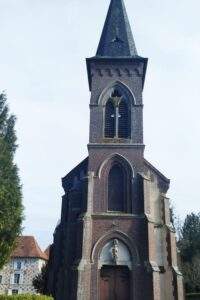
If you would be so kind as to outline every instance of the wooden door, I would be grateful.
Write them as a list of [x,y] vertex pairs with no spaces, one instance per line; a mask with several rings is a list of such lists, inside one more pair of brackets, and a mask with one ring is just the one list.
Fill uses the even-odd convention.
[[105,266],[101,269],[100,278],[100,300],[130,300],[130,273],[128,268],[126,267],[114,266]]

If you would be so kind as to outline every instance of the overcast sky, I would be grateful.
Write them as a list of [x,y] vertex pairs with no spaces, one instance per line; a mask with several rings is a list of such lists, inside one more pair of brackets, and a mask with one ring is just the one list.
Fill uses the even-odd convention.
[[[61,198],[62,194],[61,179],[74,166],[87,156],[89,117],[89,102],[90,96],[88,86],[85,59],[95,54],[110,0],[0,0],[0,90],[6,90],[8,97],[11,111],[17,115],[17,133],[19,146],[16,157],[23,186],[25,212],[24,233],[35,236],[43,249],[52,241],[53,231],[60,216]],[[129,17],[139,54],[149,58],[149,62],[144,92],[144,129],[146,149],[145,157],[171,180],[169,195],[172,199],[178,213],[183,218],[188,212],[200,210],[199,186],[200,182],[200,82],[199,78],[200,62],[200,0],[125,0]]]

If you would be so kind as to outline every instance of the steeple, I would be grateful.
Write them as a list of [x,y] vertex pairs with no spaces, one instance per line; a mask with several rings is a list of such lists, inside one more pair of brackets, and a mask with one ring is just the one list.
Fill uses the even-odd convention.
[[137,52],[134,40],[128,18],[125,6],[123,0],[111,0],[110,6],[108,12],[106,19],[96,55],[98,57],[137,57]]

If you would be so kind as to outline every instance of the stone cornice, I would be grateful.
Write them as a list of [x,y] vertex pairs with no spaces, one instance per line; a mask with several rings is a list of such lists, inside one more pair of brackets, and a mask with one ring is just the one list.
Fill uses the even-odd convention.
[[145,147],[145,145],[143,144],[133,144],[117,143],[89,143],[88,145],[88,149],[95,148],[104,148],[102,149],[109,148],[127,148],[144,149]]
[[145,215],[143,214],[137,215],[139,214],[134,214],[118,213],[95,213],[90,216],[94,219],[114,219],[112,218],[119,219],[135,219],[133,218],[141,219],[145,219]]
[[[91,103],[93,104],[89,104],[90,109],[91,108],[95,107],[99,107],[101,105],[97,104]],[[144,107],[144,105],[142,104],[134,104],[133,107]]]

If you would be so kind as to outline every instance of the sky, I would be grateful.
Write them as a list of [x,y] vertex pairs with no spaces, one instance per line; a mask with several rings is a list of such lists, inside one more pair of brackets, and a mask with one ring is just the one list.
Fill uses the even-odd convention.
[[[69,171],[87,156],[87,150],[89,123],[89,105],[90,95],[88,85],[85,58],[95,55],[110,0],[0,0],[0,91],[6,91],[11,112],[18,116],[16,125],[19,147],[16,154],[16,161],[20,171],[20,175],[23,186],[23,201],[25,209],[24,234],[34,235],[44,250],[52,241],[54,229],[60,217],[62,191],[61,180]],[[199,16],[200,0],[124,0],[126,5],[137,48],[140,55],[149,58],[144,94],[144,117],[145,157],[171,180],[171,186],[168,195],[172,200],[178,215],[183,219],[189,212],[200,212],[199,184],[200,180],[200,82],[199,78],[200,62],[200,20]]]

